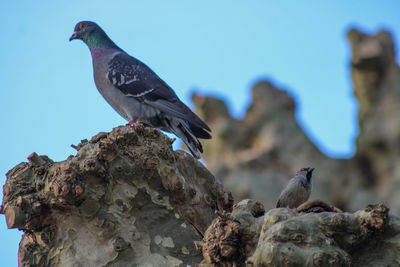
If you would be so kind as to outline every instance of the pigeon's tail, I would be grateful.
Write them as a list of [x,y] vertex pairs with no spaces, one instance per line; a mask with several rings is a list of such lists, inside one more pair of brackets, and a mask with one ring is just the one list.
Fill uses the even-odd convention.
[[191,131],[195,136],[195,137],[203,139],[210,139],[212,138],[210,134],[207,131],[200,127],[194,124],[189,122],[189,124]]
[[184,120],[183,119],[175,118],[170,124],[171,128],[171,132],[172,132],[177,136],[186,144],[190,151],[193,156],[198,159],[201,157],[199,152],[203,153],[203,149],[202,146],[200,142],[197,138],[195,133],[191,128],[189,124]]

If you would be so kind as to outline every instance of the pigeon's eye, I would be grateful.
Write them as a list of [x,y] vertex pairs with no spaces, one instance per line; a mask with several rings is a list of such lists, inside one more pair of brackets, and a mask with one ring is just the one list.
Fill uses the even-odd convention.
[[81,30],[85,29],[87,25],[86,23],[84,23],[80,24],[80,28],[79,26],[80,30]]

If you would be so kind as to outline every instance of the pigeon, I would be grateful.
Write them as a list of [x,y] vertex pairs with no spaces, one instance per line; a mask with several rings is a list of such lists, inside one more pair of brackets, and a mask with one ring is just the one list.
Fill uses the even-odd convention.
[[289,181],[287,185],[281,193],[276,206],[278,208],[283,207],[287,207],[293,209],[299,207],[303,203],[307,201],[311,193],[312,186],[311,182],[312,174],[315,168],[309,167],[303,168],[298,171],[295,176]]
[[109,104],[124,118],[129,121],[129,124],[138,123],[170,132],[181,138],[187,146],[194,157],[199,158],[203,150],[202,146],[198,138],[205,139],[211,139],[210,128],[178,98],[174,91],[153,71],[146,65],[137,59],[129,55],[117,46],[96,23],[89,21],[81,21],[75,25],[74,31],[69,40],[79,39],[86,43],[91,53],[92,58],[95,84],[98,90]]

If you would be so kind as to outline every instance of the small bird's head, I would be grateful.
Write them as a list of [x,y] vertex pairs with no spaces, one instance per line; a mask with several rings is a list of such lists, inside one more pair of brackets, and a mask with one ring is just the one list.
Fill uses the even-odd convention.
[[306,177],[308,182],[309,181],[310,181],[312,177],[312,172],[313,174],[314,168],[312,167],[307,167],[305,168],[301,168],[298,172],[297,170],[296,175],[301,175]]
[[69,41],[71,41],[75,39],[79,39],[85,41],[83,42],[87,42],[89,36],[93,33],[98,31],[102,31],[100,27],[95,23],[90,21],[82,21],[78,23],[77,23],[74,29],[74,31],[73,33],[69,39]]

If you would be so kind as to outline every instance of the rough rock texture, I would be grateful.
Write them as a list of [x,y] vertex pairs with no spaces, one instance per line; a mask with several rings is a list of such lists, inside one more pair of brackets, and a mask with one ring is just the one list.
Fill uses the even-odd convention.
[[400,262],[400,233],[399,228],[400,218],[388,213],[389,209],[382,205],[370,205],[363,210],[352,213],[325,211],[323,207],[330,206],[320,201],[320,211],[316,213],[299,213],[293,210],[286,208],[273,209],[264,214],[263,208],[260,203],[248,200],[244,200],[235,205],[232,213],[224,213],[214,220],[204,236],[202,249],[204,258],[202,266],[266,266],[398,266]]
[[214,220],[206,232],[203,241],[202,250],[205,262],[210,263],[215,265],[232,266],[237,263],[243,263],[247,258],[253,254],[256,247],[259,234],[261,229],[263,217],[265,211],[263,206],[261,203],[248,199],[240,202],[235,205],[232,213],[220,213],[218,217]]
[[322,199],[344,210],[358,210],[370,203],[383,202],[390,206],[394,213],[400,213],[400,171],[400,125],[400,71],[395,59],[395,50],[391,35],[386,31],[381,31],[372,37],[356,30],[350,30],[348,34],[352,52],[351,63],[351,74],[354,85],[354,94],[359,103],[358,118],[360,131],[357,140],[357,154],[351,159],[332,159],[321,153],[305,134],[295,119],[296,104],[290,95],[267,81],[258,82],[251,90],[252,98],[251,103],[242,119],[233,118],[224,102],[213,97],[194,94],[192,98],[198,113],[213,130],[213,139],[204,142],[204,158],[209,169],[223,182],[225,187],[232,192],[236,201],[246,198],[256,199],[263,203],[267,209],[273,208],[281,190],[300,167],[312,166],[316,168],[313,178],[313,191],[310,199]]
[[171,140],[157,130],[138,126],[132,127],[126,126],[116,128],[110,133],[101,133],[93,137],[91,141],[84,141],[76,147],[79,151],[76,156],[71,156],[63,162],[54,162],[45,156],[38,156],[35,152],[29,156],[29,163],[21,163],[7,173],[7,180],[4,186],[4,196],[1,212],[5,213],[8,227],[22,229],[25,233],[20,244],[19,255],[19,266],[143,266],[147,264],[154,266],[179,266],[201,262],[202,255],[195,247],[193,241],[202,239],[202,235],[214,217],[216,211],[230,210],[233,203],[231,195],[223,191],[222,185],[216,181],[211,173],[198,161],[183,151],[174,152],[171,148]]

